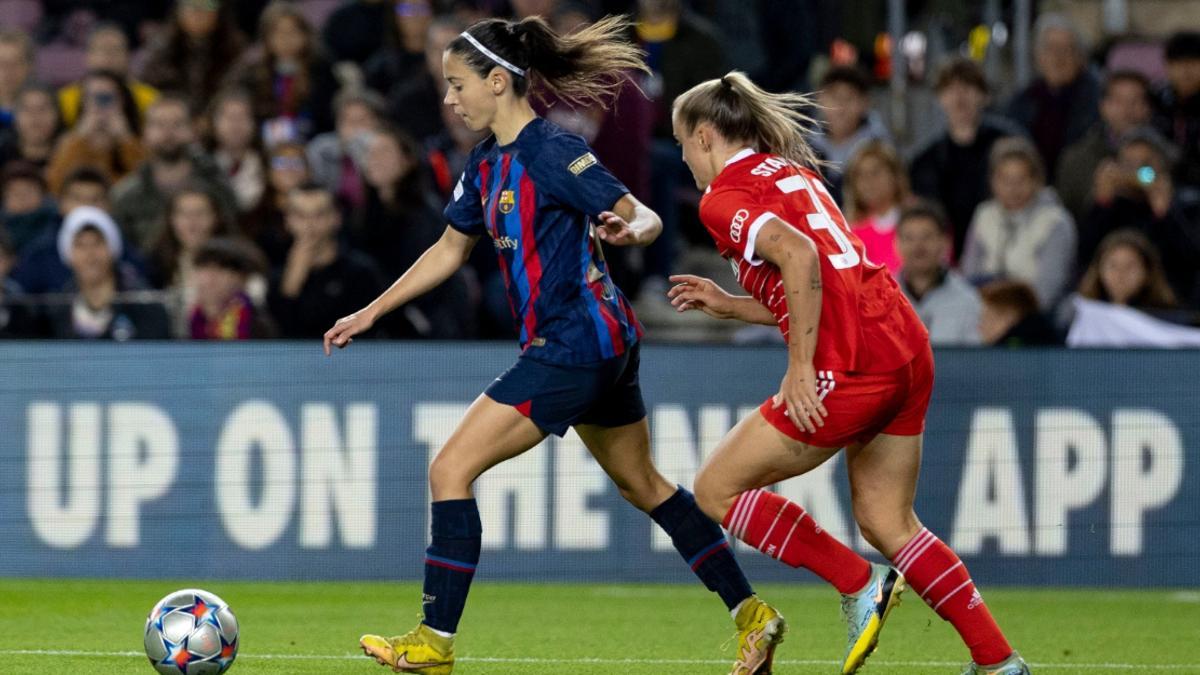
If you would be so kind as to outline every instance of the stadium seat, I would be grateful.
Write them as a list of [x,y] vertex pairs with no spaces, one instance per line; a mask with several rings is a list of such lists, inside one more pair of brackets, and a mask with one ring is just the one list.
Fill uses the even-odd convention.
[[20,29],[28,33],[32,33],[41,21],[43,14],[41,3],[36,0],[0,0],[0,26]]

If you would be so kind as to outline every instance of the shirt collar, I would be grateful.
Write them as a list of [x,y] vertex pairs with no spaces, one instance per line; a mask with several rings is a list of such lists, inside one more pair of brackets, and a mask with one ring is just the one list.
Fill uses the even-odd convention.
[[740,150],[727,160],[724,165],[726,167],[747,157],[758,152],[755,150],[747,147]]
[[[723,172],[724,168],[726,168],[730,165],[757,153],[756,150],[747,147],[740,150],[728,159],[723,166],[722,171],[718,173],[718,178]],[[711,183],[705,190],[705,194],[711,193]],[[714,176],[714,183],[716,179]]]

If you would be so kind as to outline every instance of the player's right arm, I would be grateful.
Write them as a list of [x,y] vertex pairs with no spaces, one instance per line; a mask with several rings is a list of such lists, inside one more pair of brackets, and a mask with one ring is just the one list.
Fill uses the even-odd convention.
[[[700,217],[722,256],[743,258],[752,265],[761,264],[762,258],[755,253],[753,240],[763,223],[774,216],[763,204],[755,190],[742,187],[732,187],[710,192],[701,202]],[[669,279],[677,284],[667,294],[678,311],[697,309],[717,318],[734,318],[750,323],[766,325],[777,325],[775,318],[769,309],[750,296],[734,296],[726,292],[710,280],[690,275],[676,275]]]
[[668,292],[668,297],[677,311],[699,310],[710,316],[720,319],[735,319],[749,323],[776,326],[777,322],[769,309],[750,296],[737,296],[730,294],[710,279],[688,274],[677,274],[669,277],[670,281],[675,284]]
[[382,294],[361,310],[338,320],[324,336],[324,350],[327,356],[331,353],[331,346],[344,347],[351,342],[353,336],[369,330],[379,318],[441,284],[464,264],[479,237],[467,234],[448,226],[439,240],[422,254],[414,264]]
[[331,346],[342,348],[351,342],[353,336],[369,330],[380,317],[436,287],[447,279],[464,264],[478,239],[487,233],[480,189],[482,184],[478,158],[483,149],[480,145],[473,151],[444,211],[448,226],[442,236],[396,281],[381,295],[361,310],[338,320],[324,336],[324,350],[326,355],[331,354]]

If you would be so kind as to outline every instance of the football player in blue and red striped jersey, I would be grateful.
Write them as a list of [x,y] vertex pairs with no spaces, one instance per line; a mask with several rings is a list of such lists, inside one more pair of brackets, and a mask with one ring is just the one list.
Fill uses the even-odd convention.
[[645,246],[659,235],[662,222],[599,163],[584,141],[536,115],[527,99],[531,84],[545,87],[559,98],[578,104],[605,105],[627,74],[645,69],[641,52],[623,39],[629,27],[623,18],[609,17],[567,37],[558,35],[536,16],[516,23],[497,19],[476,23],[448,45],[442,59],[448,89],[445,100],[472,130],[490,129],[492,135],[474,149],[445,209],[446,233],[388,290],[364,309],[338,321],[325,335],[324,348],[343,347],[382,316],[441,283],[463,264],[477,240],[486,237],[495,248],[520,336],[521,357],[477,398],[430,466],[432,542],[425,557],[424,621],[408,634],[391,638],[365,634],[360,642],[365,652],[396,671],[446,675],[453,667],[453,640],[481,549],[481,521],[471,486],[484,471],[535,446],[549,434],[562,435],[572,426],[627,500],[651,516],[671,537],[676,548],[708,588],[719,595],[734,616],[741,637],[734,674],[769,673],[773,651],[786,628],[782,616],[754,596],[719,526],[699,509],[691,493],[668,482],[652,464],[646,415],[638,379],[640,326],[627,300],[611,280],[600,244]]

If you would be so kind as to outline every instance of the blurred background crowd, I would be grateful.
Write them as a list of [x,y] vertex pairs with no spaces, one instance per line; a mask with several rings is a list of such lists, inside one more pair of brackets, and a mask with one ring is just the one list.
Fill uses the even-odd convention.
[[[1096,307],[1136,313],[1153,331],[1200,324],[1200,32],[1177,30],[1196,23],[1200,2],[910,2],[851,0],[0,0],[0,337],[133,339],[316,339],[342,316],[370,301],[442,234],[441,208],[480,136],[442,105],[441,50],[474,20],[539,15],[566,33],[607,13],[628,13],[635,22],[629,37],[645,49],[651,75],[638,74],[607,109],[575,108],[562,101],[540,100],[542,115],[585,137],[608,168],[665,221],[663,237],[649,248],[607,250],[615,281],[633,301],[653,340],[776,342],[778,332],[675,313],[665,298],[669,274],[700,273],[736,289],[697,218],[698,194],[671,135],[669,106],[687,88],[737,67],[771,90],[812,91],[821,125],[810,139],[828,163],[823,173],[873,263],[887,266],[929,327],[936,345],[1060,345]],[[375,329],[375,338],[416,339],[508,338],[515,334],[492,246],[478,246],[469,263],[445,285],[391,316]],[[1105,327],[1131,314],[1103,314]]]

